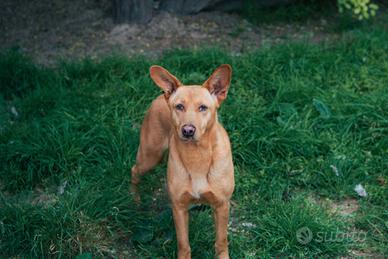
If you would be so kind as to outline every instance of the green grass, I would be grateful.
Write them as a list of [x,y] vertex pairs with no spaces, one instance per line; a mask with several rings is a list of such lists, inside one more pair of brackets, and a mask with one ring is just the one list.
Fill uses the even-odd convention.
[[[141,189],[142,205],[135,206],[129,193],[130,173],[138,145],[140,124],[146,110],[159,91],[148,76],[149,65],[162,64],[186,84],[202,82],[221,63],[230,63],[234,69],[233,80],[230,92],[220,111],[221,120],[230,135],[236,172],[236,188],[233,198],[230,228],[230,251],[232,258],[341,256],[356,250],[375,255],[387,255],[388,217],[387,213],[388,119],[388,33],[384,28],[355,30],[336,42],[317,45],[304,43],[273,46],[235,57],[217,49],[169,51],[156,61],[141,57],[109,57],[99,61],[61,62],[54,68],[40,67],[16,50],[4,51],[0,54],[0,187],[0,257],[61,257],[90,256],[176,258],[175,233],[165,189],[165,162],[145,177]],[[210,208],[191,209],[190,234],[193,257],[213,258],[214,229]],[[335,204],[347,199],[356,199],[361,207],[348,220],[320,201],[328,200]],[[351,233],[365,230],[367,239],[361,243],[351,236],[335,240],[328,238],[337,233]],[[314,238],[305,244],[298,239],[298,229],[309,228]],[[368,197],[359,199],[353,189],[359,182],[367,189]],[[338,169],[338,177],[333,170],[333,165]]]

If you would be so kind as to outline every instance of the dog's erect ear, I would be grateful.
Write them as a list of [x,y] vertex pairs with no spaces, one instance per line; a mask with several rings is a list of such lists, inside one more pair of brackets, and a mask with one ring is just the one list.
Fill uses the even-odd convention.
[[209,78],[203,85],[203,87],[207,88],[211,94],[215,96],[217,99],[219,106],[222,102],[222,101],[226,99],[231,80],[232,73],[232,69],[230,65],[226,64],[223,64],[217,68]]
[[173,92],[175,92],[178,87],[182,85],[180,81],[174,76],[171,74],[165,69],[163,67],[154,65],[150,67],[150,75],[153,80],[164,92],[165,97],[168,99]]

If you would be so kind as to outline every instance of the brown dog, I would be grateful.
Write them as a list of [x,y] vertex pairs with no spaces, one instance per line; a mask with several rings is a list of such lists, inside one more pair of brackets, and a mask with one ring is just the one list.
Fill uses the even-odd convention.
[[220,258],[229,258],[228,252],[227,229],[229,214],[229,202],[234,189],[234,171],[230,143],[227,133],[218,121],[217,116],[217,109],[227,96],[232,72],[230,65],[221,65],[202,86],[198,85],[185,86],[165,69],[159,66],[151,66],[150,71],[151,78],[164,91],[164,95],[159,96],[152,104],[144,119],[141,130],[140,145],[138,150],[136,164],[132,169],[132,189],[135,195],[139,199],[136,189],[140,176],[155,166],[161,159],[164,151],[169,147],[169,152],[167,182],[169,195],[171,200],[178,245],[178,258],[190,258],[191,256],[188,234],[188,207],[190,203],[208,203],[213,207],[214,211],[216,234],[215,251]]

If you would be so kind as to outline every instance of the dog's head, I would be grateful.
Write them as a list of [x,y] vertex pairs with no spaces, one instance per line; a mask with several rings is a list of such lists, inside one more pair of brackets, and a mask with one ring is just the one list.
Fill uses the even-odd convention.
[[152,66],[150,69],[150,75],[154,82],[164,91],[164,95],[168,103],[171,113],[172,123],[174,128],[181,140],[189,142],[190,141],[194,142],[199,141],[205,132],[212,127],[217,118],[217,109],[227,96],[228,90],[230,85],[232,70],[230,65],[224,64],[217,68],[209,78],[201,85],[193,85],[185,86],[174,76],[161,66]]

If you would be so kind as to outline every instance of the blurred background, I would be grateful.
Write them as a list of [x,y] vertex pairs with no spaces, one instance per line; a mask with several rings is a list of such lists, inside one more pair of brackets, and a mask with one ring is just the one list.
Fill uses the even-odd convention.
[[235,54],[267,44],[305,40],[316,42],[334,39],[344,31],[350,30],[362,24],[368,26],[368,22],[376,13],[381,14],[386,11],[386,2],[382,1],[336,0],[203,0],[196,1],[173,0],[47,0],[3,0],[0,4],[0,48],[18,47],[41,63],[52,63],[59,58],[78,58],[86,56],[94,57],[113,52],[132,54],[144,53],[153,57],[167,49],[176,48],[197,48],[201,46],[220,46]]

